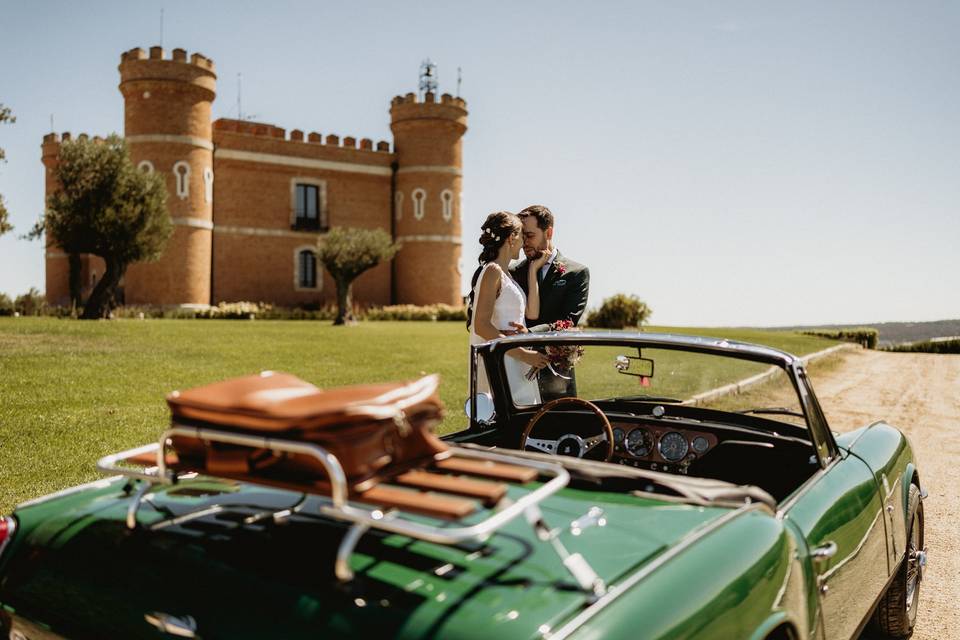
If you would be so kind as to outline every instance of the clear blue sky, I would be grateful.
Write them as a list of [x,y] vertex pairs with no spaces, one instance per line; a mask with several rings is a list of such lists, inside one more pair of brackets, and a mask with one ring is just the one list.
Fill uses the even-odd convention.
[[415,89],[419,62],[429,56],[439,65],[441,90],[455,92],[456,67],[463,67],[462,94],[470,108],[470,129],[465,140],[464,262],[473,267],[480,222],[489,211],[543,202],[555,211],[560,250],[592,268],[591,307],[613,292],[635,293],[652,305],[655,323],[686,325],[756,325],[960,318],[960,3],[952,2],[702,2],[157,2],[4,2],[0,8],[0,102],[13,108],[18,122],[0,128],[9,163],[0,167],[0,187],[18,229],[0,239],[0,291],[13,295],[44,284],[42,246],[15,238],[29,228],[44,206],[40,143],[54,113],[56,131],[100,133],[123,132],[117,68],[121,51],[160,43],[160,7],[165,8],[164,46],[202,52],[216,60],[219,82],[214,116],[236,117],[237,73],[243,73],[243,112],[279,126],[390,140],[388,109],[391,96]]

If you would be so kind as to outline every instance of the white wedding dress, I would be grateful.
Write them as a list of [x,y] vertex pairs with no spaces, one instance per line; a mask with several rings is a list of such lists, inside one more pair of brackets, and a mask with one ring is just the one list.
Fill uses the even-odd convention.
[[[515,330],[511,322],[523,325],[526,307],[526,298],[522,290],[513,278],[501,272],[501,286],[500,295],[495,299],[492,320],[492,324],[501,331]],[[528,380],[525,374],[531,369],[529,365],[507,354],[503,359],[511,394],[515,405],[526,406],[541,404],[538,379]],[[477,280],[473,295],[474,302],[470,325],[470,345],[478,344],[488,341],[475,332],[475,317],[480,284],[487,269],[494,268],[496,263],[486,263]],[[483,361],[478,359],[477,370],[477,393],[490,393],[490,387]]]

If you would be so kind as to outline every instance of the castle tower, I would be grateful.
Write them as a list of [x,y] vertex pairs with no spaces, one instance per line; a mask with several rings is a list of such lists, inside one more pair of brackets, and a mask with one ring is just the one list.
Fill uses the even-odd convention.
[[[45,296],[48,304],[57,305],[68,305],[70,301],[68,256],[56,244],[46,247],[45,254]],[[42,162],[45,168],[45,192],[47,199],[59,189],[54,173],[59,163],[59,157],[61,144],[59,134],[51,133],[44,136],[42,146]],[[65,134],[63,139],[70,140],[69,134]]]
[[215,97],[216,79],[213,61],[195,52],[188,60],[186,50],[174,48],[171,59],[165,59],[162,47],[151,47],[148,54],[139,47],[123,53],[119,67],[121,79],[119,87],[125,101],[125,136],[133,162],[145,171],[158,172],[165,177],[168,195],[167,207],[175,228],[163,255],[158,262],[132,264],[125,277],[125,304],[206,305],[210,303],[212,263],[213,154],[211,108]]
[[395,258],[394,271],[397,303],[424,304],[440,302],[457,305],[462,302],[459,264],[461,253],[461,222],[460,197],[462,186],[462,137],[466,131],[467,113],[465,101],[445,93],[437,103],[435,93],[427,92],[421,103],[413,93],[394,98],[391,107],[391,128],[393,133],[397,165],[394,198],[395,233],[402,248]]

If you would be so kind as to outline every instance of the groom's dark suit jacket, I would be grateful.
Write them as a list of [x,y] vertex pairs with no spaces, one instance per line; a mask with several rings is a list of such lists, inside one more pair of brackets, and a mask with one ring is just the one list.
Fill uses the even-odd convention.
[[[558,251],[556,258],[547,271],[540,283],[540,314],[538,319],[525,321],[530,330],[546,330],[546,325],[562,319],[571,320],[576,326],[586,308],[589,288],[589,270],[586,266],[568,259]],[[528,295],[528,262],[526,258],[510,270],[515,280]],[[564,265],[565,270],[562,274],[558,273],[558,263]]]

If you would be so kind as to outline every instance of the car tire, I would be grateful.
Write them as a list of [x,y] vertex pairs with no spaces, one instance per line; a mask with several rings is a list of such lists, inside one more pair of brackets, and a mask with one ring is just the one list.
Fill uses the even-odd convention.
[[923,508],[919,488],[911,483],[909,491],[909,504],[910,524],[907,533],[907,550],[895,578],[879,601],[874,617],[875,628],[886,638],[906,638],[911,635],[916,621],[920,584],[922,577],[922,568],[919,554],[924,551]]

